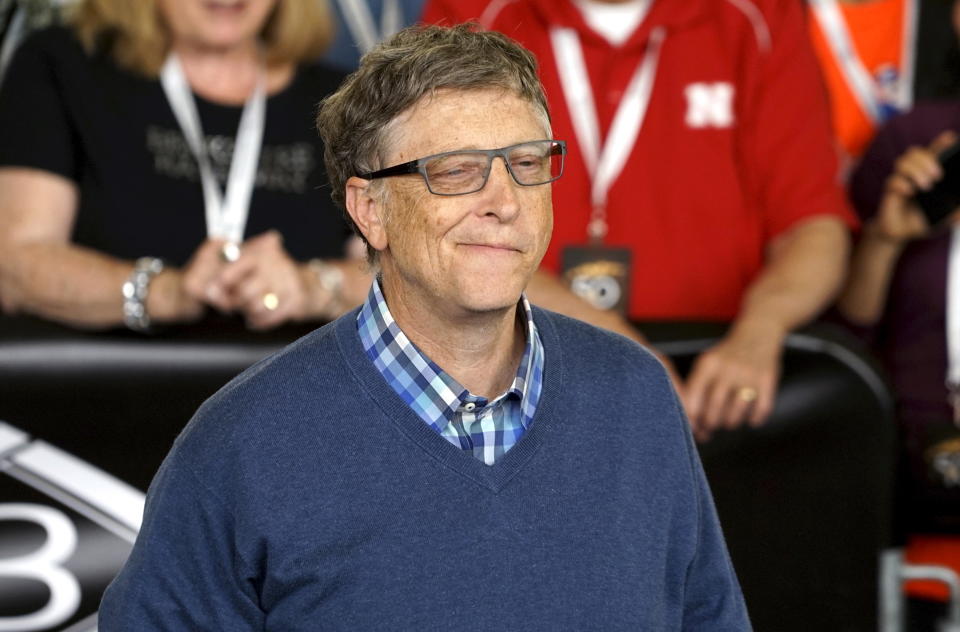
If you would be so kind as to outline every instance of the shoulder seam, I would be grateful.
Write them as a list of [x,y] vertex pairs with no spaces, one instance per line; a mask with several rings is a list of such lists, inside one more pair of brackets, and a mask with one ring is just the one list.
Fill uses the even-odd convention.
[[727,0],[728,3],[736,8],[745,16],[752,26],[758,47],[762,53],[769,53],[772,48],[772,40],[768,23],[762,12],[752,0]]
[[479,22],[483,28],[490,29],[493,23],[503,9],[508,5],[516,1],[517,0],[492,0],[486,7],[480,17]]

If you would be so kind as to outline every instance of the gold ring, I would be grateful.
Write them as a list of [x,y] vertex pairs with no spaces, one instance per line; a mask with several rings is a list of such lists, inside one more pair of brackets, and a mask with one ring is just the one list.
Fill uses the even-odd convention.
[[742,401],[746,403],[752,403],[757,400],[758,396],[758,392],[755,388],[748,386],[744,386],[737,389],[736,393],[738,398]]
[[230,263],[237,261],[239,259],[241,252],[240,247],[236,242],[229,241],[224,243],[221,249],[220,254],[221,259],[225,262]]
[[277,295],[273,292],[269,292],[264,294],[262,298],[262,303],[265,309],[272,311],[276,310],[279,305],[279,299]]

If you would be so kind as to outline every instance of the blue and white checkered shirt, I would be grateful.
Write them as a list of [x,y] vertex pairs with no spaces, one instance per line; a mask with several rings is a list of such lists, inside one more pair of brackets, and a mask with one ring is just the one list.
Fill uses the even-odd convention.
[[359,335],[369,357],[388,383],[424,422],[454,445],[472,452],[473,456],[490,466],[520,439],[531,423],[542,390],[543,348],[526,296],[521,299],[526,321],[526,343],[516,377],[508,390],[493,400],[474,395],[428,358],[411,342],[394,321],[381,290],[379,280],[375,280],[357,319]]

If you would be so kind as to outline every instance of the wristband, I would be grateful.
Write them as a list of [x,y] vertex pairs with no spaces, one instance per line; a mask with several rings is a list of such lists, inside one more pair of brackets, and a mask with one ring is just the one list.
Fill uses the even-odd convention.
[[320,285],[329,295],[329,299],[324,307],[327,314],[332,314],[339,308],[344,280],[344,275],[341,269],[320,259],[311,259],[308,264],[316,276]]
[[142,257],[136,260],[133,270],[122,286],[124,324],[133,331],[146,332],[150,329],[151,320],[148,313],[146,303],[149,292],[149,285],[153,278],[163,270],[164,265],[162,259],[151,257]]

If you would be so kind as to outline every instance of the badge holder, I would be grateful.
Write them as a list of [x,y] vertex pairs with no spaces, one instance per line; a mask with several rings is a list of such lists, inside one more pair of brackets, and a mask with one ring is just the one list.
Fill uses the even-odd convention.
[[597,244],[584,246],[566,246],[562,254],[562,276],[572,291],[598,309],[615,311],[625,317],[629,306],[631,258],[630,248],[620,247],[611,247]]

